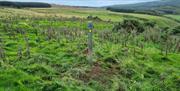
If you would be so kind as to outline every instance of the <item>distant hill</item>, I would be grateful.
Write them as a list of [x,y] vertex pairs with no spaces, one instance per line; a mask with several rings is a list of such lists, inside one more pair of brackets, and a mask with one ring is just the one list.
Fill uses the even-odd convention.
[[18,2],[4,1],[0,1],[0,6],[10,7],[19,8],[29,7],[40,8],[46,8],[51,7],[51,5],[47,3],[33,2]]
[[130,12],[143,13],[156,15],[167,14],[180,14],[180,0],[162,0],[158,1],[149,2],[141,3],[133,4],[121,5],[117,5],[109,6],[108,5],[107,10],[118,12]]

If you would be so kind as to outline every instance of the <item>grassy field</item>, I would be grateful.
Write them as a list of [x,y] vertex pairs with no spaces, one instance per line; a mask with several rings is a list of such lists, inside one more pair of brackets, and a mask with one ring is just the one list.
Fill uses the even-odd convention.
[[[162,27],[168,27],[172,28],[179,25],[179,23],[173,20],[164,17],[148,15],[127,13],[115,13],[101,9],[62,7],[54,8],[30,8],[24,9],[0,8],[0,76],[0,91],[178,91],[180,88],[180,52],[178,44],[180,39],[180,37],[175,35],[167,35],[167,33],[162,31]],[[126,27],[127,28],[116,30],[120,32],[113,31],[113,30],[119,22],[124,22],[124,19],[133,19],[138,21],[143,24],[148,21],[152,21],[158,23],[153,27],[144,26],[145,28],[144,32],[133,34],[119,30],[128,30],[131,25]],[[87,25],[89,21],[86,17],[90,15],[97,16],[103,21],[96,20],[92,20],[94,25],[93,34],[93,62],[89,62],[87,59],[87,36],[88,30]]]
[[180,15],[166,15],[164,16],[169,17],[174,19],[180,21]]
[[172,27],[178,25],[176,24],[180,25],[178,23],[170,19],[157,16],[148,15],[142,14],[124,13],[116,13],[108,11],[101,9],[92,9],[86,8],[88,9],[84,9],[78,8],[80,9],[74,8],[66,7],[64,8],[59,8],[43,9],[31,9],[31,10],[39,13],[54,14],[62,16],[64,16],[68,17],[68,16],[72,17],[73,16],[86,18],[89,15],[97,16],[106,21],[110,20],[118,22],[121,21],[126,18],[136,18],[144,20],[151,20],[157,22],[159,26],[167,26]]
[[[173,27],[179,25],[176,21],[166,18],[158,16],[155,16],[142,14],[124,13],[118,13],[107,11],[103,9],[99,9],[83,8],[64,7],[57,8],[57,7],[55,8],[44,8],[38,9],[40,8],[26,9],[22,9],[24,10],[18,9],[14,9],[10,8],[9,7],[8,12],[5,11],[7,11],[6,9],[2,10],[2,9],[0,10],[4,13],[9,13],[15,12],[13,13],[21,14],[21,12],[26,15],[31,15],[48,16],[52,16],[56,17],[60,16],[65,17],[73,17],[73,16],[81,18],[86,18],[90,15],[97,16],[103,20],[105,21],[109,21],[110,20],[115,22],[119,22],[123,21],[123,19],[131,18],[135,18],[141,20],[150,20],[155,22],[161,27],[167,26],[169,27]],[[169,15],[170,17],[174,17],[173,15]],[[178,15],[174,18],[178,19]]]

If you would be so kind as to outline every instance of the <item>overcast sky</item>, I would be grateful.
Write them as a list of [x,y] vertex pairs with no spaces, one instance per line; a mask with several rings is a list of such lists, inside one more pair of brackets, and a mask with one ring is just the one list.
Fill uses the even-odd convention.
[[0,0],[1,1],[20,1],[35,2],[45,2],[64,5],[81,6],[103,6],[117,4],[129,4],[143,2],[156,1],[154,0]]

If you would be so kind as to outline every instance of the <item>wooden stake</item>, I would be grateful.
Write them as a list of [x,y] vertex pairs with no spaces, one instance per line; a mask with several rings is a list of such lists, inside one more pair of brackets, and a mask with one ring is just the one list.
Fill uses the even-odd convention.
[[88,60],[91,64],[93,60],[93,36],[92,32],[93,26],[92,22],[89,22],[88,25],[88,30],[89,28],[88,35]]

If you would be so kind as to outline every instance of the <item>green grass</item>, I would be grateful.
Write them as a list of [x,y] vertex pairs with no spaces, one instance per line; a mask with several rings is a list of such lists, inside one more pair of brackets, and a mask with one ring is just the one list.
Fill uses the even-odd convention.
[[[133,39],[132,36],[126,48],[122,44],[125,38],[123,34],[116,34],[111,31],[114,25],[118,21],[123,21],[123,19],[138,19],[141,21],[145,21],[142,19],[147,19],[158,22],[158,26],[174,26],[179,24],[176,21],[157,16],[123,13],[115,13],[103,10],[85,9],[75,9],[67,7],[58,9],[57,8],[43,9],[14,9],[10,8],[0,9],[1,13],[0,14],[0,36],[6,56],[6,60],[0,59],[0,91],[73,91],[179,91],[180,73],[179,67],[180,63],[180,56],[179,52],[170,52],[167,57],[164,57],[159,48],[159,44],[138,40],[144,44],[144,48],[143,50],[138,46],[131,43]],[[97,16],[105,20],[112,19],[113,22],[101,21],[93,21],[95,26],[93,32],[93,64],[87,60],[87,55],[85,51],[87,47],[87,26],[88,20],[82,19],[92,14],[93,16]],[[28,58],[26,54],[26,44],[25,36],[28,36],[31,56]],[[18,52],[19,48],[22,48],[22,59],[18,59]],[[54,31],[52,39],[48,40],[49,30]],[[25,31],[24,35],[14,31]],[[142,39],[143,35],[139,34],[136,38]],[[8,36],[11,33],[15,33],[15,38],[12,36]],[[80,17],[77,19],[71,19],[72,16]],[[134,50],[135,49],[136,53],[134,56]],[[116,40],[120,41],[116,44]],[[35,35],[37,31],[38,35]]]
[[[73,17],[73,16],[81,18],[85,18],[90,15],[97,16],[103,20],[107,21],[109,20],[117,22],[120,22],[124,20],[122,19],[131,18],[136,18],[142,20],[150,20],[155,22],[161,27],[167,26],[170,27],[178,26],[179,24],[179,23],[175,21],[164,17],[158,16],[149,15],[143,14],[125,13],[118,13],[107,11],[103,9],[91,9],[89,8],[85,9],[79,8],[63,7],[57,8],[57,7],[55,8],[45,8],[27,9],[14,9],[10,8],[6,9],[0,9],[0,11],[5,12],[1,14],[8,13],[8,14],[12,13],[16,13],[17,15],[21,15],[21,13],[22,13],[27,16],[30,16],[35,15],[41,17],[49,16],[56,17]],[[169,17],[174,18],[179,20],[178,18],[178,14],[177,16],[173,15],[168,15]]]
[[166,16],[176,20],[180,21],[180,15],[164,15]]

